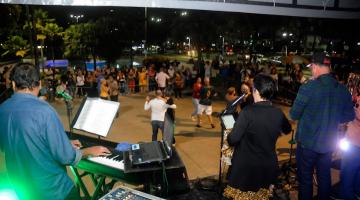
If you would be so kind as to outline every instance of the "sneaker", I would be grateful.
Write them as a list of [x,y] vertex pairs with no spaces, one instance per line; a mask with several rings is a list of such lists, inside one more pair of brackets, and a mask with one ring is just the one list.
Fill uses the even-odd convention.
[[213,124],[210,125],[212,126],[210,127],[215,128],[215,125]]
[[202,126],[198,124],[195,126],[199,128]]

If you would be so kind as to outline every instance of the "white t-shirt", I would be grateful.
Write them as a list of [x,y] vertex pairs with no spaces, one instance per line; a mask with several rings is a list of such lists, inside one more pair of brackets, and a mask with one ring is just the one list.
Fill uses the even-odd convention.
[[157,80],[158,86],[163,88],[166,87],[166,80],[170,78],[167,74],[163,72],[159,72],[158,74],[157,72],[155,79]]
[[171,105],[167,104],[162,100],[158,98],[154,98],[156,99],[153,99],[148,102],[146,101],[144,105],[144,110],[148,110],[151,109],[151,121],[164,121],[165,114],[167,109],[169,108],[176,109],[176,105],[175,104]]

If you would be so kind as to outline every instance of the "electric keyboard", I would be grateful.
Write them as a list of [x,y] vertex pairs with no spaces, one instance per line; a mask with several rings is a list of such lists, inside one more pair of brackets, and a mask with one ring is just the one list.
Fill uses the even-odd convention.
[[124,164],[123,159],[122,152],[114,151],[111,155],[107,156],[89,157],[88,156],[87,160],[103,165],[111,167],[116,169],[123,170],[124,170]]
[[[111,153],[110,155],[106,156],[88,157],[87,160],[103,165],[111,167],[116,169],[123,170],[124,170],[123,157],[123,153],[119,151],[118,151],[113,148],[114,144],[109,144],[112,146],[107,146]],[[98,143],[102,143],[105,141],[95,141],[91,142],[88,138],[81,138],[83,139],[79,139],[83,147],[83,148],[100,145],[104,146],[106,146]]]
[[92,146],[102,146],[106,147],[110,150],[112,154],[108,156],[104,157],[92,157],[85,159],[81,159],[79,164],[75,167],[81,170],[95,174],[102,175],[124,181],[131,184],[141,184],[143,181],[143,177],[138,172],[137,174],[133,173],[124,173],[123,153],[115,150],[117,143],[105,140],[78,134],[72,133],[71,135],[67,133],[71,139],[78,139],[81,143],[84,148]]

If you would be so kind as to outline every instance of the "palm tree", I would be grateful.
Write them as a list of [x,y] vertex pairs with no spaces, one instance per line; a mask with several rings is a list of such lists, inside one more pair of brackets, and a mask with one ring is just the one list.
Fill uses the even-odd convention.
[[63,31],[63,28],[59,26],[55,23],[46,23],[44,28],[43,31],[44,33],[50,41],[51,47],[51,52],[53,63],[55,59],[54,50],[54,39],[63,35],[65,33],[61,32]]
[[96,44],[95,29],[95,24],[90,22],[86,23],[85,23],[73,25],[66,29],[63,35],[64,42],[65,46],[65,49],[64,56],[70,59],[78,59],[85,60],[90,56],[88,55],[92,55],[95,63],[96,61],[95,48]]

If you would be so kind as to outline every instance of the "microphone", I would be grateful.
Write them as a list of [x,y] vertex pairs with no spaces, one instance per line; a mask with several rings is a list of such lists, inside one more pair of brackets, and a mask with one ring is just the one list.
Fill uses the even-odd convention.
[[59,95],[64,98],[65,101],[71,101],[73,98],[70,94],[64,91],[57,91],[56,94]]
[[227,114],[228,109],[232,108],[233,107],[239,103],[241,99],[242,100],[246,95],[247,94],[243,94],[243,95],[237,98],[232,104],[227,107],[226,108],[226,109],[220,114],[223,115]]
[[237,98],[231,105],[232,106],[234,106],[247,95],[245,94],[243,94],[243,95]]

